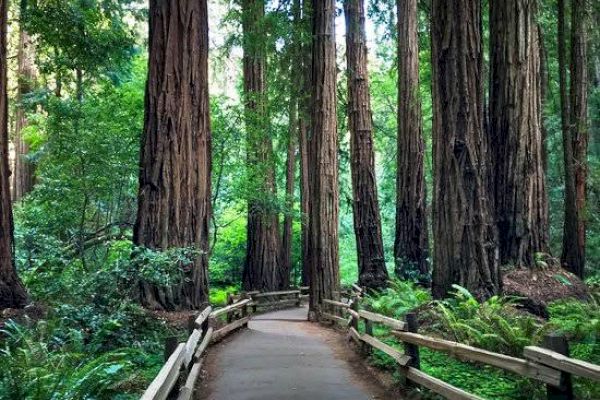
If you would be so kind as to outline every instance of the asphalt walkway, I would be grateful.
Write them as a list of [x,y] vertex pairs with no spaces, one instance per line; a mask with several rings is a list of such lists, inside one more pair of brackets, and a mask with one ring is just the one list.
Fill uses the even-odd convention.
[[255,316],[249,323],[249,329],[242,330],[222,342],[211,347],[206,362],[207,376],[199,398],[209,400],[350,400],[384,399],[384,392],[374,384],[370,378],[351,365],[350,349],[344,344],[343,338],[337,333],[307,321],[307,308],[294,308]]

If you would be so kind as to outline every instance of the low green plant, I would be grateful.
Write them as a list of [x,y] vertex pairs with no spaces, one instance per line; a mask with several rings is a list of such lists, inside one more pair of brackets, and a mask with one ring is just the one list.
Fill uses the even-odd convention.
[[513,297],[494,296],[481,303],[466,289],[457,285],[453,285],[455,291],[452,298],[436,302],[434,312],[441,324],[438,331],[452,340],[493,351],[511,355],[521,355],[524,347],[538,342],[541,337],[550,330],[550,326],[542,324],[534,317],[519,311],[515,306],[517,299]]
[[409,281],[405,281],[394,279],[389,282],[389,286],[382,292],[378,293],[371,293],[366,296],[364,305],[376,312],[395,318],[402,318],[406,313],[419,307],[431,301],[431,296],[429,291],[420,287]]

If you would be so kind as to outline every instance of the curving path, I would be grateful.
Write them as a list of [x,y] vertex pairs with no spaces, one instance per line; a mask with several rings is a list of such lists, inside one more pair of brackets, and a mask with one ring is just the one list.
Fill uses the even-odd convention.
[[307,308],[295,308],[258,315],[249,324],[249,328],[241,331],[220,343],[211,347],[206,361],[207,377],[203,381],[207,386],[201,389],[199,399],[214,400],[278,400],[282,399],[301,400],[354,400],[383,399],[387,398],[382,388],[376,386],[369,374],[352,367],[350,361],[357,358],[343,342],[341,335],[306,321],[307,315]]

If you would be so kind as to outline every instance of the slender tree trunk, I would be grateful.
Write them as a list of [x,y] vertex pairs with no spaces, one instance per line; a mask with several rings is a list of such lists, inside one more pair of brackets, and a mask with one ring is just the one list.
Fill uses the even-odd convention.
[[365,21],[364,0],[344,0],[344,6],[346,25],[346,45],[348,89],[348,114],[350,135],[351,166],[353,201],[354,228],[357,246],[359,275],[359,285],[378,290],[387,285],[388,275],[385,263],[376,179],[371,102],[369,90],[369,84]]
[[298,100],[292,89],[289,107],[289,134],[287,148],[286,173],[286,212],[284,217],[282,245],[281,252],[279,287],[283,289],[290,287],[290,275],[292,268],[293,223],[294,187],[296,156],[298,121],[297,112]]
[[301,66],[302,90],[298,98],[299,102],[298,109],[298,124],[299,144],[300,166],[300,187],[301,209],[301,280],[303,285],[309,285],[310,273],[309,242],[309,213],[310,195],[309,191],[310,187],[309,170],[309,148],[311,108],[311,77],[312,69],[311,38],[312,10],[312,0],[302,0],[302,20],[301,35],[302,39],[301,52],[301,63],[297,66]]
[[537,9],[536,0],[509,0],[490,2],[490,115],[491,151],[494,156],[494,197],[500,261],[501,265],[535,267],[535,254],[548,252],[548,211],[543,159],[544,155],[540,101],[540,69],[539,36],[536,20]]
[[545,116],[544,118],[549,82],[549,76],[547,54],[544,39],[544,33],[540,23],[537,24],[539,49],[540,67],[540,76],[538,81],[539,85],[539,106],[541,117],[542,153],[543,170],[546,177],[547,176],[548,170],[548,150],[547,146],[548,136],[548,132],[545,121]]
[[199,253],[189,265],[182,265],[182,283],[169,287],[157,287],[143,282],[141,295],[143,304],[149,307],[166,309],[201,308],[208,300],[208,261],[209,225],[211,209],[211,137],[209,115],[208,76],[208,25],[206,0],[182,0],[175,2],[151,0],[150,7],[149,69],[145,103],[145,120],[141,151],[138,204],[138,214],[134,229],[134,243],[139,246],[163,250],[171,248],[194,247]]
[[0,0],[0,309],[9,308],[20,308],[25,306],[27,302],[27,294],[16,272],[13,255],[13,228],[12,209],[10,191],[10,179],[8,147],[8,117],[7,74],[7,0]]
[[422,122],[421,101],[419,91],[419,61],[417,0],[397,0],[398,30],[398,112],[396,202],[396,227],[394,248],[395,268],[396,276],[407,279],[416,275],[421,280],[427,279],[428,271],[428,237],[426,211],[426,192],[424,174],[424,141],[422,131]]
[[26,31],[25,32],[21,26],[19,35],[18,62],[18,84],[17,93],[19,104],[15,111],[15,137],[14,141],[15,149],[15,158],[13,176],[13,201],[20,201],[24,196],[32,190],[34,181],[34,166],[27,158],[29,151],[29,146],[22,136],[22,131],[27,125],[27,121],[25,109],[23,103],[24,99],[34,88],[36,77],[36,72],[34,64],[34,49],[32,40]]
[[[587,57],[587,13],[585,0],[571,0],[571,35],[570,82],[569,101],[564,103],[562,108],[569,107],[567,126],[563,128],[565,150],[565,214],[563,244],[563,250],[561,260],[566,269],[583,278],[585,269],[586,199],[588,129],[587,110],[587,86],[588,82]],[[564,24],[564,3],[559,0],[559,21],[562,13],[562,24],[559,28],[559,47],[562,41],[562,68],[561,73],[566,75],[566,57],[564,46],[565,35]],[[561,91],[566,99],[566,79],[561,79]]]
[[310,150],[309,154],[310,182],[309,256],[310,260],[310,307],[309,318],[319,319],[322,312],[323,299],[339,299],[339,268],[338,217],[339,213],[338,162],[338,142],[336,112],[336,57],[335,24],[336,8],[335,0],[324,0],[313,3],[312,84],[312,109]]
[[278,255],[279,241],[277,214],[274,205],[276,196],[275,183],[275,168],[272,142],[270,138],[265,80],[266,56],[264,24],[264,0],[242,0],[243,47],[244,51],[243,63],[245,115],[246,124],[249,183],[252,189],[249,193],[247,235],[247,250],[243,276],[243,289],[248,290],[261,290],[270,291],[279,288]]
[[485,142],[483,136],[483,103],[481,5],[480,0],[433,0],[431,25],[433,81],[434,210],[433,217],[434,252],[433,293],[436,298],[444,297],[455,283],[463,286],[479,297],[485,297],[498,293],[501,285],[497,256],[495,229],[488,197]]

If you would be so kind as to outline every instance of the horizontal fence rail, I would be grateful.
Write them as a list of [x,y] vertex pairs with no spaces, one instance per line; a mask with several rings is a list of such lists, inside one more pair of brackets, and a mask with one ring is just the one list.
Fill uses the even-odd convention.
[[[178,344],[168,352],[165,363],[155,378],[142,396],[141,400],[162,400],[174,398],[178,400],[189,400],[193,398],[194,390],[202,368],[202,358],[209,345],[223,339],[234,331],[247,325],[253,313],[260,307],[269,307],[300,306],[303,297],[302,292],[309,288],[300,288],[293,290],[266,292],[248,292],[238,296],[228,295],[227,305],[216,310],[209,305],[190,321],[190,335],[186,341]],[[172,341],[167,340],[167,349]]]
[[[529,346],[524,349],[523,358],[514,357],[418,333],[418,326],[416,314],[412,313],[407,314],[405,321],[394,319],[368,310],[360,309],[360,300],[365,292],[353,284],[350,301],[346,303],[331,299],[323,299],[322,320],[337,323],[347,331],[348,338],[356,343],[364,355],[370,354],[374,348],[394,359],[398,365],[398,370],[408,381],[426,388],[448,399],[455,400],[475,400],[481,398],[431,376],[420,370],[419,346],[445,353],[462,361],[475,362],[499,368],[547,384],[548,399],[561,398],[573,398],[569,375],[574,375],[600,382],[600,366],[568,357],[568,347],[563,336],[546,338],[544,347]],[[404,352],[399,351],[375,337],[373,333],[373,324],[379,324],[391,329],[390,333],[404,344]],[[359,331],[360,321],[364,324],[364,334]]]

